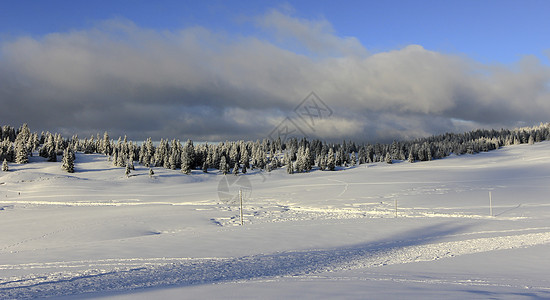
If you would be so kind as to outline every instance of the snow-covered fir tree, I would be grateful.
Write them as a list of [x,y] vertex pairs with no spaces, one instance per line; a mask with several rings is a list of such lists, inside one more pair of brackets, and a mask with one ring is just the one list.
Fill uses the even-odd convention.
[[285,161],[286,169],[288,174],[293,174],[294,172],[294,168],[293,163],[291,157],[288,153],[285,153]]
[[75,155],[73,151],[70,147],[68,147],[64,150],[62,160],[62,169],[70,173],[74,173],[74,167]]
[[115,148],[112,153],[112,162],[114,166],[117,166],[118,158],[118,150],[119,149]]
[[414,156],[412,151],[409,152],[408,161],[410,163],[414,163]]
[[229,162],[227,163],[233,164],[238,163],[240,160],[240,153],[239,148],[237,143],[231,143],[229,154]]
[[306,147],[304,153],[304,171],[307,172],[311,171],[313,166],[313,158],[310,151],[309,147]]
[[103,140],[101,141],[99,149],[100,153],[107,155],[110,155],[112,150],[110,138],[107,132],[105,131],[104,133]]
[[385,162],[388,164],[392,164],[393,162],[392,157],[390,153],[391,152],[386,152],[385,158]]
[[7,159],[4,158],[2,165],[2,170],[3,172],[7,172],[9,171],[9,167],[8,164]]
[[193,143],[192,140],[188,139],[185,145],[182,150],[181,159],[183,164],[183,160],[186,160],[187,167],[191,170],[191,169],[195,169],[197,166],[195,164],[197,157],[196,158],[195,148]]
[[28,155],[29,157],[28,151],[26,145],[23,141],[19,140],[18,142],[16,139],[15,146],[15,162],[18,164],[23,164],[28,163]]
[[225,156],[222,155],[220,160],[220,164],[218,169],[225,175],[228,173],[229,173],[229,165],[226,161],[226,160]]
[[350,156],[350,164],[351,166],[355,166],[357,163],[357,159],[355,151],[352,151],[351,155]]
[[240,162],[243,166],[244,167],[248,168],[250,167],[249,163],[250,161],[250,157],[249,153],[245,144],[243,143],[240,148]]
[[28,141],[31,137],[30,131],[26,123],[20,128],[20,129],[15,140],[15,162],[19,164],[23,164],[28,163],[29,151],[27,147]]
[[181,169],[182,173],[187,174],[191,174],[191,165],[192,163],[191,158],[184,150],[181,155]]
[[129,162],[127,165],[126,163],[125,174],[127,177],[130,177],[131,170]]
[[335,163],[335,156],[333,148],[331,147],[328,152],[327,157],[327,170],[332,171],[336,170],[335,169],[336,164]]

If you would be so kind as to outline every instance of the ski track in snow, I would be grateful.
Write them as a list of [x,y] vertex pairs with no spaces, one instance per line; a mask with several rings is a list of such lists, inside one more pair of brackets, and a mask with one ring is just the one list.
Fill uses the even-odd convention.
[[[0,265],[0,269],[21,268],[72,268],[85,267],[85,271],[67,271],[54,273],[30,275],[0,279],[0,299],[19,299],[61,296],[110,291],[125,291],[149,287],[184,286],[225,282],[269,279],[284,277],[309,276],[322,276],[322,272],[334,272],[343,270],[360,269],[389,265],[429,261],[482,252],[521,248],[550,243],[550,231],[442,242],[435,242],[443,237],[458,236],[447,231],[442,232],[415,239],[394,241],[390,240],[332,249],[301,251],[291,251],[231,258],[191,258],[121,259],[16,265]],[[462,284],[481,284],[478,282],[458,282]],[[489,285],[497,283],[484,282]],[[532,228],[539,230],[544,228]],[[540,287],[546,289],[550,287]]]

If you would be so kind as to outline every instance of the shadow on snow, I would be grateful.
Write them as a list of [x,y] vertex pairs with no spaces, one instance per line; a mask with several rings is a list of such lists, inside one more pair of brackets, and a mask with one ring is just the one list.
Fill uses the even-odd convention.
[[187,261],[154,266],[111,271],[94,275],[76,274],[72,277],[56,276],[38,282],[29,278],[27,286],[23,283],[17,286],[9,287],[0,285],[0,293],[10,298],[29,298],[68,295],[81,295],[86,293],[105,292],[121,292],[150,287],[172,287],[205,284],[283,276],[303,275],[353,266],[355,262],[405,247],[428,244],[449,235],[463,231],[468,226],[445,223],[401,233],[390,238],[367,243],[330,249],[280,252],[279,253],[222,259],[191,259]]

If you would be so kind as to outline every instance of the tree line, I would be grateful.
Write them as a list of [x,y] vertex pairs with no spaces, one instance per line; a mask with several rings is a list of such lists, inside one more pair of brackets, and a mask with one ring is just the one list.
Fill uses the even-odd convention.
[[149,168],[152,175],[154,167],[178,170],[185,174],[191,174],[192,170],[213,171],[225,174],[232,173],[245,173],[251,169],[260,169],[269,172],[275,169],[284,167],[289,174],[307,172],[314,169],[331,171],[351,166],[379,162],[392,163],[405,160],[410,163],[440,159],[452,154],[459,155],[490,151],[507,145],[530,144],[550,139],[550,123],[542,124],[537,126],[512,129],[488,130],[481,129],[463,133],[449,133],[408,141],[396,141],[387,144],[379,143],[372,144],[368,143],[358,144],[352,141],[344,141],[340,143],[329,143],[316,139],[312,140],[294,138],[283,141],[279,138],[275,140],[237,141],[228,141],[210,144],[206,143],[195,144],[190,139],[183,143],[176,139],[161,139],[159,143],[154,143],[151,138],[140,144],[121,137],[116,140],[111,139],[107,133],[82,139],[75,135],[68,139],[50,132],[32,133],[26,123],[17,129],[8,125],[1,126],[0,134],[0,159],[3,171],[9,171],[8,163],[24,164],[29,162],[29,157],[35,153],[51,162],[58,162],[58,156],[62,156],[62,168],[68,172],[74,172],[75,151],[87,154],[97,153],[106,155],[113,165],[126,169],[127,176],[137,163]]

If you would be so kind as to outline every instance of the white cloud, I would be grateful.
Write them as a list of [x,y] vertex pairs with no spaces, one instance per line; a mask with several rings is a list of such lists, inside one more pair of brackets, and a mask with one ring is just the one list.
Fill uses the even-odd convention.
[[341,37],[337,36],[331,24],[326,19],[314,20],[300,19],[284,13],[279,10],[272,10],[266,14],[257,18],[257,24],[265,28],[274,32],[280,40],[293,41],[303,46],[314,54],[327,55],[365,55],[367,52],[357,39],[353,37]]
[[74,127],[76,133],[88,134],[108,130],[114,135],[126,133],[136,139],[170,137],[203,139],[264,138],[312,90],[335,112],[332,117],[319,123],[314,136],[331,139],[379,139],[410,138],[448,131],[462,130],[471,125],[489,127],[513,126],[519,122],[536,123],[547,120],[550,110],[550,69],[532,57],[527,57],[511,66],[483,65],[465,57],[430,51],[416,44],[386,52],[369,54],[357,39],[338,36],[328,21],[299,19],[278,11],[270,11],[257,21],[283,39],[292,39],[305,47],[310,53],[297,52],[274,41],[259,36],[237,37],[222,35],[202,27],[186,28],[179,31],[156,31],[139,27],[127,20],[110,20],[87,30],[52,34],[39,38],[24,37],[1,43],[0,68],[0,121],[14,125],[26,122],[40,130]]

